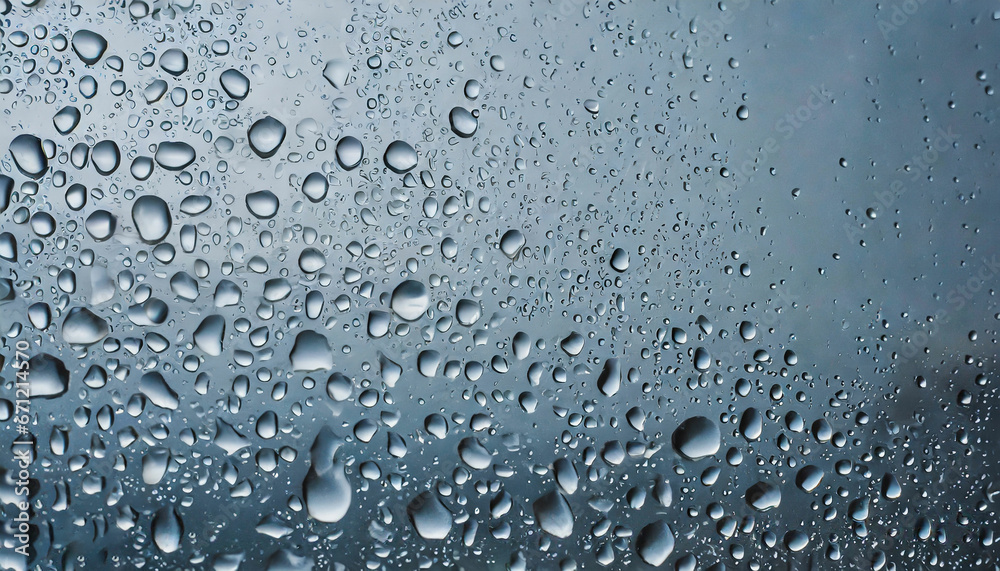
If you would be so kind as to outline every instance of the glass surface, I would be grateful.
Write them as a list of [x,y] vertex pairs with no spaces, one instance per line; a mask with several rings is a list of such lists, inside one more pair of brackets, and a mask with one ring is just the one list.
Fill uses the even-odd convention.
[[121,0],[0,0],[0,450],[0,569],[46,570],[653,569],[996,569],[1000,471],[997,463],[998,211],[1000,12],[994,2],[729,0],[724,2],[591,0],[414,2]]

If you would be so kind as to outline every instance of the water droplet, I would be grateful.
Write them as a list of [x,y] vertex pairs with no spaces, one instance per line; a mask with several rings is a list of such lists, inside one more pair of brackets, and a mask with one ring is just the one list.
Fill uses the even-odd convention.
[[262,191],[253,192],[246,195],[245,200],[247,207],[251,214],[260,219],[270,219],[276,215],[280,205],[277,196],[272,192],[268,190],[260,190]]
[[106,176],[115,172],[121,164],[121,153],[119,147],[114,141],[104,140],[95,144],[92,150],[91,158],[96,170],[102,175]]
[[333,355],[332,350],[326,337],[319,333],[307,330],[297,334],[290,356],[292,368],[297,371],[305,371],[328,370],[333,368]]
[[77,307],[70,310],[62,325],[61,331],[64,341],[73,345],[91,345],[98,342],[107,336],[110,331],[107,321],[85,308]]
[[412,499],[407,506],[407,514],[417,534],[425,540],[441,540],[446,539],[452,527],[452,514],[443,504],[435,493],[428,491],[424,491]]
[[541,529],[548,534],[558,538],[566,538],[572,536],[574,524],[574,517],[566,497],[554,490],[543,495],[534,502],[532,507],[536,521]]
[[672,530],[663,520],[657,520],[641,528],[635,540],[635,550],[640,559],[651,566],[658,567],[664,564],[674,550],[675,540]]
[[322,174],[318,172],[313,172],[306,176],[302,185],[302,193],[312,202],[317,203],[325,199],[329,190],[329,183],[326,177]]
[[674,432],[672,438],[673,447],[680,455],[690,460],[697,460],[715,455],[721,446],[721,432],[717,425],[708,418],[701,416],[693,416],[682,422]]
[[401,174],[408,172],[418,165],[418,157],[416,151],[407,143],[398,140],[389,144],[385,152],[384,159],[386,166],[396,173]]
[[172,506],[165,506],[158,510],[153,520],[151,526],[151,532],[154,543],[159,550],[165,553],[172,553],[176,551],[180,548],[181,539],[183,535],[183,527],[181,519]]
[[284,124],[273,117],[267,116],[252,124],[248,131],[248,139],[252,150],[261,158],[268,158],[274,155],[284,140],[286,133],[286,128]]
[[326,523],[340,522],[350,509],[352,498],[352,487],[347,479],[343,463],[335,458],[337,451],[341,445],[340,439],[327,427],[323,427],[316,437],[310,451],[310,467],[303,483],[303,497],[308,515],[315,520]]
[[824,471],[816,466],[812,465],[806,465],[799,470],[795,477],[796,486],[805,492],[810,493],[820,485],[824,477]]
[[897,499],[901,496],[902,492],[901,486],[896,478],[893,474],[886,472],[883,477],[881,484],[881,492],[884,498],[889,499]]
[[613,269],[618,272],[624,272],[628,269],[630,260],[628,252],[621,248],[616,248],[613,253],[610,260],[610,264]]
[[203,320],[193,333],[193,340],[196,346],[202,351],[211,356],[218,356],[222,354],[223,348],[223,340],[225,333],[225,319],[220,315],[210,315]]
[[322,73],[324,78],[334,87],[338,89],[342,89],[346,85],[351,68],[350,64],[341,59],[332,59],[326,63]]
[[188,57],[181,49],[175,48],[169,48],[160,57],[160,67],[169,74],[176,77],[181,75],[188,69]]
[[505,68],[505,63],[503,59],[500,55],[493,55],[490,59],[490,65],[493,70],[497,72],[502,72]]
[[189,144],[182,142],[163,142],[158,145],[154,158],[157,164],[166,169],[172,171],[178,171],[187,167],[195,161],[196,157],[195,150]]
[[336,148],[336,158],[341,167],[347,170],[352,170],[361,164],[364,154],[364,147],[360,140],[351,136],[345,136],[338,141]]
[[418,319],[426,312],[430,305],[430,292],[424,284],[415,280],[406,280],[397,286],[393,291],[390,300],[390,307],[399,317],[407,321],[414,321]]
[[781,500],[781,491],[777,486],[768,482],[759,482],[748,488],[745,494],[745,500],[748,506],[758,511],[764,512],[779,507]]
[[22,134],[15,137],[9,145],[10,152],[19,171],[26,176],[33,178],[39,178],[48,169],[48,160],[43,149],[41,140],[33,135],[27,134]]
[[85,220],[85,228],[89,235],[96,241],[100,242],[109,239],[116,232],[117,221],[116,217],[106,210],[97,210]]
[[605,362],[601,373],[598,378],[597,384],[600,391],[606,396],[610,397],[615,395],[619,391],[622,381],[622,375],[621,366],[619,360],[615,358],[608,358]]
[[463,107],[456,107],[451,110],[449,117],[450,124],[453,132],[460,137],[467,138],[473,136],[478,128],[478,120],[473,114]]
[[89,30],[81,29],[73,33],[71,44],[78,57],[87,65],[94,65],[99,61],[105,52],[108,46],[107,40],[101,35]]
[[524,235],[519,230],[513,229],[504,233],[500,240],[500,249],[507,257],[513,259],[520,253],[526,242]]
[[30,371],[30,397],[50,399],[63,395],[69,389],[69,372],[62,360],[47,353],[40,353],[28,359],[28,371]]
[[132,217],[134,225],[141,238],[148,243],[155,243],[165,239],[172,226],[172,220],[167,203],[157,196],[149,195],[143,195],[133,203],[132,212]]
[[249,92],[251,86],[250,81],[244,74],[235,69],[226,69],[220,76],[220,84],[227,95],[233,99],[238,100],[242,100],[246,98]]
[[463,462],[471,468],[477,470],[486,470],[492,463],[492,455],[475,437],[467,437],[460,441],[458,448],[459,456]]

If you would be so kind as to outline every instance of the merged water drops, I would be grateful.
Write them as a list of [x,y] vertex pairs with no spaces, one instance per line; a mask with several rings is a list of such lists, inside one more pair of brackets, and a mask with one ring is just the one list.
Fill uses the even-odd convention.
[[85,29],[78,29],[72,35],[72,39],[71,44],[74,51],[83,62],[88,65],[94,65],[100,61],[109,45],[108,41],[101,35],[93,31]]
[[433,492],[425,491],[413,498],[407,506],[407,512],[414,529],[420,537],[426,540],[443,540],[447,538],[452,528],[452,514],[443,504]]

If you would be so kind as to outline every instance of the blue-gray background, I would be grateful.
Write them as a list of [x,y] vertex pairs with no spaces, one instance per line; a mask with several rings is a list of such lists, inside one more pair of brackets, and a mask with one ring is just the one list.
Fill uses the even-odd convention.
[[[3,120],[1,169],[15,184],[0,223],[18,252],[0,261],[15,294],[0,307],[6,399],[13,402],[13,347],[19,339],[61,360],[68,370],[64,395],[31,401],[38,454],[32,466],[35,564],[44,569],[225,569],[388,568],[650,568],[636,555],[637,534],[653,521],[667,522],[677,542],[665,566],[722,563],[728,568],[872,568],[880,553],[897,568],[996,568],[996,404],[997,143],[1000,6],[994,2],[662,2],[356,3],[287,1],[215,3],[143,2],[16,5],[3,17],[0,86]],[[318,459],[309,450],[324,425],[342,441],[335,462],[351,489],[349,509],[336,523],[317,522],[303,506],[303,479]],[[535,520],[534,501],[555,488],[552,464],[562,457],[574,463],[581,485],[566,496],[575,524],[567,539],[545,534]],[[130,217],[135,196],[159,195],[170,208],[175,256],[158,260]],[[685,461],[671,447],[671,435],[681,421],[699,414],[721,427],[721,450],[709,459]],[[164,141],[186,141],[198,156],[181,174],[157,167],[148,180],[136,180],[128,166]],[[53,143],[48,170],[33,187],[12,161],[8,142],[26,132]],[[454,522],[446,539],[420,538],[406,511],[426,489],[443,503]],[[328,340],[332,370],[296,371],[288,356],[302,331],[318,331]],[[70,149],[111,139],[122,149],[122,165],[108,176],[70,164]],[[108,337],[85,347],[68,345],[61,326],[76,307],[87,307],[111,328]],[[405,323],[389,306],[393,289],[407,278],[426,284],[432,301],[420,319]],[[274,157],[262,158],[247,144],[247,128],[266,114],[283,122],[288,132]],[[159,371],[180,399],[177,407],[131,407],[149,371]],[[101,61],[89,67],[57,38],[90,29],[109,41]],[[411,181],[385,167],[383,152],[394,139],[411,143],[420,157]],[[193,331],[212,314],[227,323],[220,356],[193,342]],[[760,480],[781,487],[781,505],[757,514],[743,499],[747,489]],[[349,172],[334,159],[335,143],[349,134],[364,143],[365,163]],[[246,194],[269,189],[281,200],[276,217],[262,221],[246,208]],[[493,454],[490,467],[476,470],[458,457],[459,442],[471,436]],[[478,131],[469,139],[452,133],[448,113],[456,106],[478,111]],[[98,209],[118,217],[114,237],[98,243],[83,224]],[[237,68],[250,80],[249,96],[236,102],[220,88],[220,73]],[[613,396],[598,389],[597,378],[609,358],[618,358],[626,378]],[[167,303],[168,316],[153,326],[128,315],[151,296]],[[827,477],[811,494],[796,488],[794,477],[803,464],[821,466]],[[302,196],[302,180],[314,171],[327,178],[330,194],[317,204]],[[761,440],[747,441],[736,426],[749,407],[764,414]],[[177,296],[169,280],[181,270],[197,278],[200,294],[193,302]],[[70,104],[84,115],[73,133],[59,134],[51,117]],[[324,388],[334,370],[351,379],[351,396],[337,403]],[[188,54],[188,70],[175,77],[157,59],[173,47]],[[307,245],[323,251],[326,266],[305,275],[296,262]],[[226,279],[242,290],[239,304],[217,308],[216,286]],[[462,299],[478,302],[482,312],[471,326],[458,323],[455,306]],[[821,418],[846,437],[840,448],[809,433]],[[73,182],[92,191],[81,211],[69,210],[64,195]],[[331,59],[349,67],[347,85],[332,85],[322,74]],[[211,196],[211,209],[193,216],[179,208],[188,195]],[[274,439],[257,437],[258,418],[270,410],[280,421]],[[510,258],[498,245],[509,230],[522,232],[525,247]],[[657,477],[671,482],[674,501],[664,507],[650,493]],[[432,376],[417,371],[419,353],[440,353],[441,365]],[[265,300],[264,281],[287,279],[288,298]],[[446,416],[450,433],[440,440],[424,426],[431,414]],[[110,372],[106,386],[88,387],[83,377],[93,364]],[[883,498],[880,482],[890,472],[902,484],[899,499]],[[12,472],[5,472],[4,517],[16,513]],[[199,234],[196,250],[185,253],[178,236],[187,223]],[[387,336],[369,336],[372,313],[392,319]],[[789,530],[802,530],[810,541],[800,552],[785,548]],[[167,82],[168,95],[150,103],[143,93],[155,79]],[[491,516],[489,504],[505,491],[513,501],[509,512]],[[306,316],[307,292],[323,294],[322,314]],[[368,444],[354,436],[363,418],[379,428]],[[227,426],[246,437],[240,450],[227,454]],[[852,501],[872,502],[863,523],[849,516]],[[560,345],[574,331],[585,340],[575,356]],[[648,420],[639,431],[625,420],[633,406]],[[31,221],[37,212],[53,216],[53,234]],[[86,100],[78,87],[89,74],[99,91]],[[526,357],[512,350],[518,332],[531,340]],[[282,456],[270,472],[259,465],[269,449]],[[619,247],[630,257],[621,273],[610,262]],[[808,430],[794,433],[785,422],[794,410]],[[639,452],[615,463],[615,441]],[[718,532],[728,517],[742,523],[733,537]],[[694,366],[699,346],[712,356],[707,370]],[[154,332],[170,343],[162,353],[149,350]],[[744,320],[757,326],[753,340],[739,339]],[[0,564],[23,570],[27,563],[6,553]],[[386,377],[386,359],[402,366],[400,379]],[[475,100],[462,93],[470,79],[482,84]],[[371,480],[360,475],[366,460],[380,468]],[[8,409],[2,442],[16,437]],[[249,268],[255,254],[268,262],[263,274]],[[166,472],[144,481],[144,462]],[[721,470],[713,485],[700,482],[712,466]],[[255,347],[250,332],[268,332],[267,343]],[[743,455],[739,466],[726,460],[731,448]]]

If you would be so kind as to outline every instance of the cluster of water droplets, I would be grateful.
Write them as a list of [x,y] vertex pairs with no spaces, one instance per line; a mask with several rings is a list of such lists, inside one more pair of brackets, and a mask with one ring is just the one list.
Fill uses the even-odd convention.
[[[510,25],[508,11],[462,4],[444,10],[351,5],[332,17],[306,3],[255,5],[129,0],[100,7],[7,6],[0,91],[14,121],[0,178],[0,285],[6,353],[14,339],[30,339],[35,438],[35,555],[59,568],[367,569],[390,568],[751,568],[851,560],[876,571],[944,555],[949,523],[922,511],[943,475],[898,422],[838,375],[822,376],[796,354],[795,336],[765,319],[792,306],[777,295],[765,302],[739,302],[752,263],[719,246],[742,234],[717,221],[749,208],[726,198],[732,184],[703,154],[718,117],[699,117],[697,90],[711,83],[711,71],[698,76],[688,38],[642,22],[643,7],[557,10]],[[570,40],[610,54],[598,69],[566,54]],[[995,483],[971,482],[983,492],[961,512],[966,519],[996,499]],[[728,87],[719,95],[741,122],[750,116],[741,94]],[[669,11],[663,20],[695,36],[695,24]],[[983,526],[966,542],[989,546],[994,536]],[[735,86],[737,64],[715,70]],[[3,421],[15,414],[12,400],[2,399]]]

